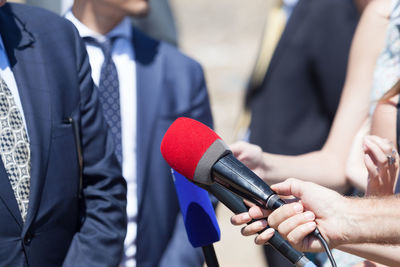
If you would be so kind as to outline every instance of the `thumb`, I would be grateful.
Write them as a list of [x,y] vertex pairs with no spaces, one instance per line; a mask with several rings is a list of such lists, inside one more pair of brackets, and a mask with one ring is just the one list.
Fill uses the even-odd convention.
[[271,189],[275,191],[277,194],[285,196],[293,196],[298,198],[301,199],[307,183],[303,181],[293,178],[289,178],[283,182],[275,184],[271,186]]

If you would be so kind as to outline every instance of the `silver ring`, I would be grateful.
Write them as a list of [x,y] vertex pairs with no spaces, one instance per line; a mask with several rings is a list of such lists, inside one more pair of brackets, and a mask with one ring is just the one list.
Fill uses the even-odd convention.
[[386,155],[388,160],[388,164],[391,165],[393,165],[394,164],[396,160],[395,156],[397,152],[396,151],[393,147],[390,155]]
[[389,156],[387,156],[388,162],[389,165],[393,165],[395,162],[395,157],[391,155]]

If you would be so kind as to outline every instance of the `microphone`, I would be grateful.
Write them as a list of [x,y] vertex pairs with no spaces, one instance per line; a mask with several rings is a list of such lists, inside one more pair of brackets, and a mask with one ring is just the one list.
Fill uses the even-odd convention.
[[[278,232],[274,232],[274,235],[269,239],[268,243],[278,251],[293,264],[298,267],[316,267],[314,263],[312,262],[302,253],[293,248]],[[211,185],[198,185],[214,195],[218,200],[231,210],[235,214],[243,213],[248,211],[248,209],[241,198],[235,194],[229,191],[219,184],[216,183]],[[256,220],[253,220],[247,224],[250,224]],[[258,233],[264,232],[263,230]]]
[[284,204],[284,203],[270,187],[266,184],[255,174],[242,163],[234,157],[228,147],[217,134],[205,125],[195,120],[189,118],[181,117],[174,121],[165,134],[161,144],[161,152],[164,158],[171,167],[189,179],[199,184],[208,185],[216,183],[221,185],[240,196],[260,206],[265,206],[273,211]]
[[[221,185],[230,191],[251,202],[259,206],[274,210],[285,204],[273,190],[259,177],[242,163],[234,157],[228,147],[215,132],[205,125],[195,120],[184,117],[180,117],[173,122],[165,134],[161,143],[161,152],[164,158],[169,165],[187,178],[200,185],[211,185],[216,183]],[[333,266],[337,266],[326,243],[317,227],[312,234],[318,238],[325,249]]]
[[179,203],[185,226],[189,241],[194,248],[202,247],[206,263],[208,267],[217,267],[219,266],[213,245],[213,243],[220,240],[220,229],[215,214],[214,209],[209,198],[208,192],[190,182],[184,177],[176,171],[172,170],[172,175]]

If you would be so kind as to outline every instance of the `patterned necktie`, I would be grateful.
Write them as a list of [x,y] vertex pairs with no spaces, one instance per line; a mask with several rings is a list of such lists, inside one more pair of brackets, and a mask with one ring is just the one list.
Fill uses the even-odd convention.
[[99,93],[99,99],[101,103],[106,121],[109,125],[115,146],[115,153],[119,162],[122,164],[122,150],[121,127],[120,101],[119,90],[119,83],[117,70],[113,60],[112,59],[112,45],[116,38],[107,39],[105,42],[99,43],[96,39],[89,37],[85,37],[84,40],[90,44],[100,47],[104,55],[104,61],[101,68],[100,82],[98,87]]
[[23,221],[25,222],[28,209],[30,186],[30,147],[22,117],[21,112],[15,103],[13,95],[0,75],[0,150],[1,158],[10,181]]

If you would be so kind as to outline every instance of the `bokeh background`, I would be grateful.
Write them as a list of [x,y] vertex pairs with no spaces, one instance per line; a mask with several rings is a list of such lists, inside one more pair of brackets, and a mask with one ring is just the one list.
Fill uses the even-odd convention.
[[[236,128],[243,101],[244,92],[257,55],[265,23],[268,8],[272,1],[258,0],[247,1],[239,0],[169,0],[176,28],[178,45],[181,50],[201,63],[204,69],[209,91],[216,131],[228,144],[233,142],[238,138]],[[221,231],[221,241],[215,244],[215,248],[221,267],[235,267],[248,266],[257,267],[266,266],[260,247],[255,245],[252,237],[245,238],[240,235],[240,228],[232,226],[229,221],[232,213],[221,204],[217,209],[217,216]],[[18,2],[45,7],[61,15],[70,5],[73,0],[13,0],[12,2]],[[166,0],[150,0],[154,1],[168,1]]]

